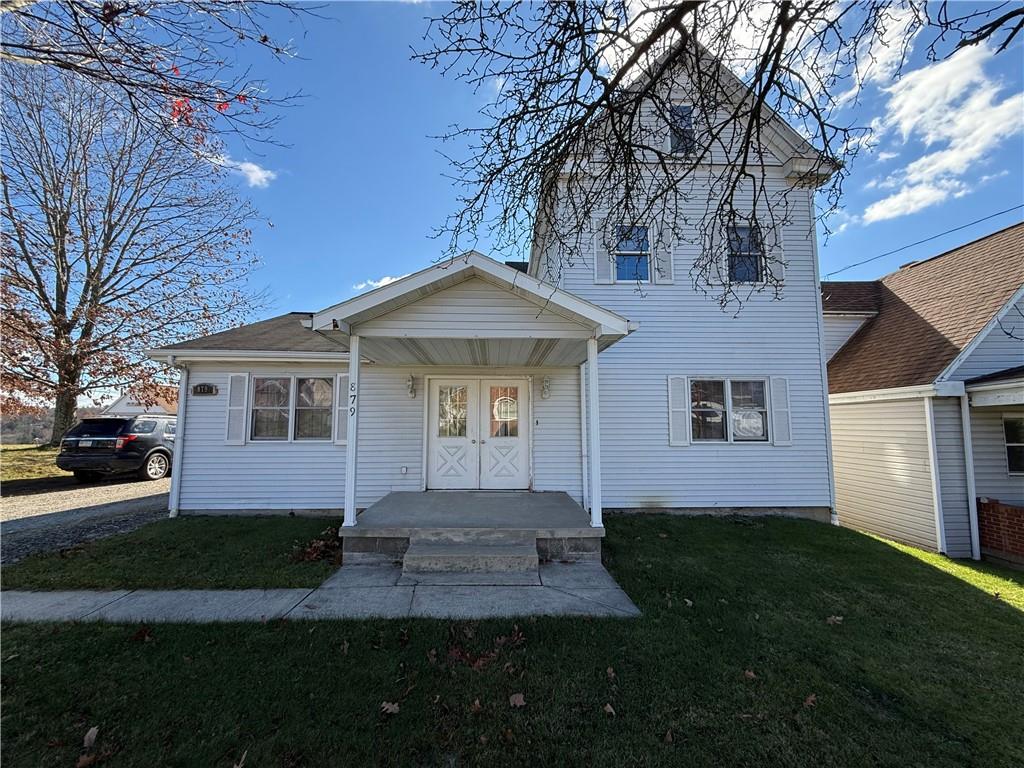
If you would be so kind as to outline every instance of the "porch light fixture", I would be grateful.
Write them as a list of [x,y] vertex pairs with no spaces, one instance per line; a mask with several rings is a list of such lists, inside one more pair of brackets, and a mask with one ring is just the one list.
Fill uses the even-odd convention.
[[416,395],[415,386],[415,381],[413,376],[409,375],[406,381],[406,384],[409,398],[414,399]]
[[550,398],[550,385],[551,381],[549,376],[545,376],[542,380],[541,385],[541,398],[545,400]]

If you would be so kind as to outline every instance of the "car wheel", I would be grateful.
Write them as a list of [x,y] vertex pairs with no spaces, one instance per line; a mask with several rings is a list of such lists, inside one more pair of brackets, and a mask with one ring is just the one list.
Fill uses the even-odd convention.
[[141,477],[147,480],[160,480],[168,474],[170,467],[170,463],[167,455],[161,452],[155,452],[147,458],[140,471]]
[[78,470],[73,473],[76,481],[81,484],[97,482],[102,478],[102,474],[98,472]]

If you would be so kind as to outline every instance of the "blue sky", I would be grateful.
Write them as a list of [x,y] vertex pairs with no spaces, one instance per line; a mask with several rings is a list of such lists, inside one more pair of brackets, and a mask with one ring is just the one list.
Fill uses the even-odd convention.
[[[252,62],[275,95],[301,90],[307,98],[285,112],[274,137],[286,146],[229,147],[234,161],[247,164],[234,177],[274,227],[257,226],[253,243],[264,264],[254,282],[269,287],[272,304],[262,315],[315,310],[356,294],[370,282],[427,267],[444,249],[430,234],[454,208],[455,198],[436,136],[453,123],[475,124],[488,97],[409,60],[411,47],[421,42],[429,9],[421,3],[335,3],[320,11],[331,20],[308,19],[301,24],[273,23],[271,29],[291,39],[300,57],[281,64],[261,58]],[[845,187],[844,212],[830,222],[835,234],[820,243],[822,274],[1024,202],[1024,46],[1021,42],[995,57],[986,49],[972,49],[956,59],[930,65],[917,49],[900,86],[882,77],[868,84],[856,109],[857,123],[876,125],[876,147],[855,160]],[[834,279],[867,279],[880,276],[913,259],[927,257],[1023,219],[1021,209],[838,275]]]

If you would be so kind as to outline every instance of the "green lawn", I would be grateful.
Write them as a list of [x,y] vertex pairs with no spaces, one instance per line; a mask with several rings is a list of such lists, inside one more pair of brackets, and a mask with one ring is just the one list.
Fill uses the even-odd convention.
[[[605,554],[609,567],[644,613],[639,620],[536,619],[465,622],[422,620],[187,626],[18,625],[5,628],[3,639],[3,761],[9,765],[74,766],[87,730],[99,728],[94,752],[103,766],[233,766],[293,766],[348,765],[549,765],[1024,766],[1024,588],[1019,573],[952,563],[842,529],[803,521],[652,518],[609,518]],[[397,714],[382,714],[382,701],[398,704]],[[509,697],[520,692],[526,706],[511,708]]]
[[63,552],[36,555],[0,569],[0,579],[3,589],[59,590],[64,589],[208,589],[306,587],[317,587],[335,568],[328,560],[307,562],[295,559],[295,549],[316,538],[331,525],[331,520],[281,517],[257,518],[205,517],[183,517],[158,521],[133,532],[88,543]]
[[70,478],[71,474],[59,469],[54,462],[59,449],[16,444],[0,446],[0,482],[4,483],[53,478]]

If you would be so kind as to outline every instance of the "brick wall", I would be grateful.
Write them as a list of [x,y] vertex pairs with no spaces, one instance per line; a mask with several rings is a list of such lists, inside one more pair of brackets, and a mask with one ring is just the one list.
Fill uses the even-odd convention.
[[1024,508],[1000,503],[997,499],[979,498],[978,503],[978,518],[980,545],[983,553],[1007,561],[1024,564]]

